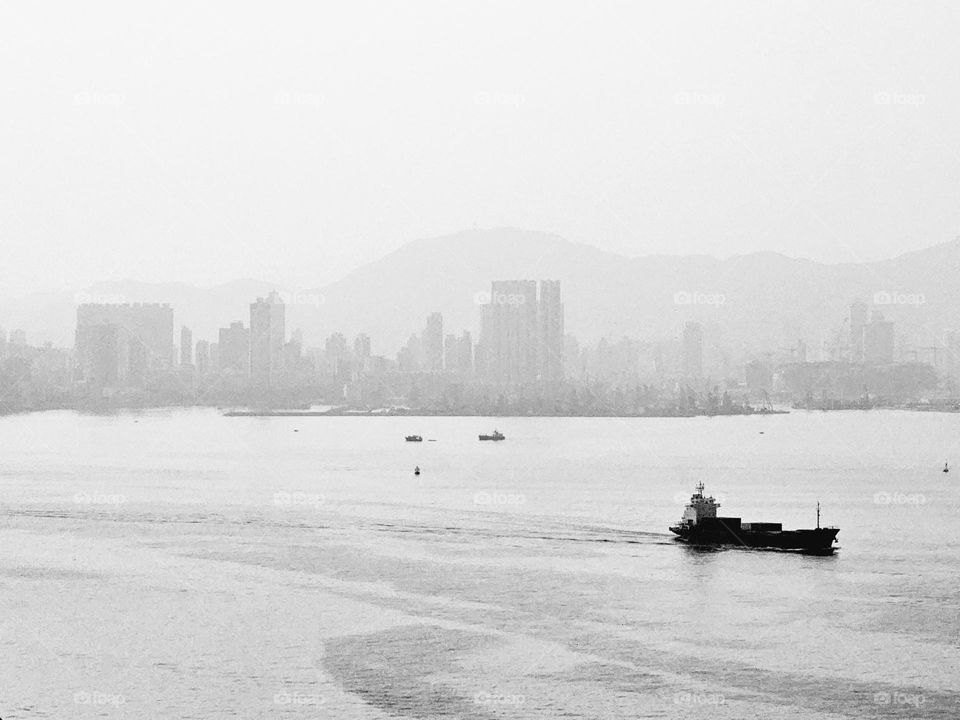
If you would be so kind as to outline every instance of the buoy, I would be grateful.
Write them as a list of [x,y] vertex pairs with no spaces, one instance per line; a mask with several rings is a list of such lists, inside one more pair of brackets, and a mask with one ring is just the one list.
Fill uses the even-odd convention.
[[420,475],[421,473],[419,466],[416,466],[414,472],[415,475]]

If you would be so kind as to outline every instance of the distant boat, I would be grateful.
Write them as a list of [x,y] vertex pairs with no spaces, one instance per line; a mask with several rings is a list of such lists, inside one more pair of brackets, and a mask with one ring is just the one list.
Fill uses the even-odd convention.
[[416,466],[414,470],[414,474],[418,476],[421,474],[421,470],[420,470],[419,466]]
[[479,434],[479,441],[497,441],[504,440],[506,436],[495,429],[492,434]]
[[407,435],[404,439],[408,442],[422,442],[423,440],[422,436],[418,435]]
[[949,467],[947,462],[945,462],[942,472],[947,473],[949,472]]

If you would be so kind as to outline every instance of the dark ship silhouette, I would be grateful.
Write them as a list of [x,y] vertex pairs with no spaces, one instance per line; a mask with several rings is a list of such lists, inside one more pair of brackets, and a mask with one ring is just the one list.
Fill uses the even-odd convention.
[[839,527],[820,527],[820,517],[819,502],[817,508],[817,528],[811,529],[783,530],[781,523],[759,522],[743,523],[739,517],[717,517],[719,505],[712,496],[703,496],[704,485],[701,481],[697,486],[679,522],[669,528],[680,540],[690,544],[703,546],[728,545],[742,547],[800,551],[813,554],[833,554],[834,544]]

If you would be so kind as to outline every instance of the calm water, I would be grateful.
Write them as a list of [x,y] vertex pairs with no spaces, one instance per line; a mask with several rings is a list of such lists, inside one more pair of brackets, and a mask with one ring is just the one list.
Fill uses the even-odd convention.
[[[883,411],[715,419],[229,418],[198,410],[98,416],[56,413],[0,418],[0,717],[11,718],[793,718],[960,717],[960,416]],[[811,528],[819,498],[825,523],[841,526],[839,553],[829,558],[739,550],[697,552],[674,543],[666,530],[699,480],[722,501],[724,514]],[[508,435],[504,443],[479,443],[475,436],[496,426]],[[402,435],[415,432],[437,442],[405,443]],[[954,473],[939,472],[948,457],[956,461]]]

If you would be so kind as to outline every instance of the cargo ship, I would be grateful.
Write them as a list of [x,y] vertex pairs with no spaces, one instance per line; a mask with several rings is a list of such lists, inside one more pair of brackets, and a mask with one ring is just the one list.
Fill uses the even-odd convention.
[[718,546],[726,545],[742,547],[799,551],[814,554],[833,554],[839,527],[820,527],[820,508],[817,504],[817,528],[810,529],[783,530],[781,523],[763,522],[743,522],[737,517],[723,517],[716,515],[720,505],[713,497],[704,495],[704,486],[701,481],[697,486],[679,522],[669,528],[681,541],[700,546]]
[[479,441],[500,441],[505,439],[505,435],[501,433],[495,429],[492,434],[479,434]]

